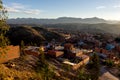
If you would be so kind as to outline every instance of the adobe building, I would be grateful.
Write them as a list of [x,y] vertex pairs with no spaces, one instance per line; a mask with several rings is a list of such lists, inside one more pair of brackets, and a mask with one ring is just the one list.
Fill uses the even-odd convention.
[[48,50],[47,55],[48,55],[55,58],[61,57],[65,54],[64,53],[63,51],[52,50]]
[[85,55],[83,55],[83,50],[78,49],[74,48],[74,47],[71,43],[67,43],[63,46],[65,47],[61,47],[59,46],[58,48],[58,45],[55,49],[49,50],[47,51],[47,55],[51,56],[51,57],[55,58],[61,62],[65,65],[67,65],[71,66],[72,71],[73,70],[76,70],[81,66],[88,63],[89,61],[89,56]]
[[79,67],[84,65],[88,63],[90,59],[89,56],[85,55],[81,55],[80,57],[82,58],[82,61],[81,61],[77,64],[73,66],[73,70],[77,70]]
[[13,59],[21,57],[20,56],[20,47],[18,46],[14,46],[10,45],[12,46],[7,46],[4,48],[0,48],[0,63],[4,63],[8,61]]
[[83,51],[78,49],[74,49],[72,50],[68,53],[64,53],[68,55],[66,56],[69,58],[74,58],[79,56],[83,54]]
[[63,64],[68,65],[69,65],[72,70],[76,70],[82,66],[88,63],[90,58],[88,58],[90,57],[86,55],[82,55],[78,57],[76,57],[76,59],[79,58],[82,60],[78,62],[79,63],[67,61],[63,61]]
[[67,43],[64,45],[64,49],[67,50],[72,50],[74,48],[73,44],[69,43]]

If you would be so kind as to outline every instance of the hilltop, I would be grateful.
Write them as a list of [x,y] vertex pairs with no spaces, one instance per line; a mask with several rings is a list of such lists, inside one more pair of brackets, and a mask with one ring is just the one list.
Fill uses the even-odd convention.
[[16,45],[20,45],[22,40],[23,41],[24,41],[25,44],[30,44],[28,45],[32,44],[36,44],[39,45],[44,41],[52,41],[50,40],[55,39],[59,41],[60,39],[64,39],[64,37],[60,34],[54,31],[49,30],[42,28],[38,27],[24,26],[17,26],[15,27],[10,27],[10,29],[7,33],[7,37],[8,37],[11,43],[11,44]]

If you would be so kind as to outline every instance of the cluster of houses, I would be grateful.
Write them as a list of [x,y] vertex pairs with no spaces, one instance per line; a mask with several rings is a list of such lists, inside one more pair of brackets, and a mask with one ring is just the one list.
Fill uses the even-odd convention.
[[86,34],[79,33],[81,34],[79,34],[73,38],[69,39],[68,42],[74,42],[72,43],[77,42],[74,44],[78,45],[76,46],[82,49],[87,49],[87,50],[91,49],[98,54],[98,55],[101,59],[105,58],[103,59],[110,59],[111,60],[116,64],[120,63],[119,57],[120,55],[120,44],[116,42],[115,42],[114,38],[106,35],[106,36],[103,37],[105,38],[101,38],[100,35],[90,34],[86,33]]
[[57,46],[59,45],[56,46],[52,44],[48,44],[47,46],[41,47],[36,47],[30,46],[25,49],[24,48],[24,53],[36,56],[39,56],[40,54],[39,50],[43,50],[45,55],[55,59],[62,63],[63,64],[71,66],[72,69],[75,70],[79,68],[79,67],[88,63],[89,61],[89,57],[90,56],[86,55],[83,54],[84,50],[79,50],[81,49],[74,48],[74,45],[70,43],[66,43],[66,44],[63,45],[65,46],[59,46],[61,45]]

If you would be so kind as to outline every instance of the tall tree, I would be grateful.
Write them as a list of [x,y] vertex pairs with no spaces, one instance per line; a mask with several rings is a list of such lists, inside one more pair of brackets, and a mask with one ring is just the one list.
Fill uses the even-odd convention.
[[7,16],[7,11],[3,6],[2,0],[0,0],[0,47],[4,47],[8,45],[9,43],[8,39],[7,38],[6,36],[5,38],[6,31],[9,30],[9,27],[6,22]]
[[93,80],[98,80],[100,73],[100,64],[98,55],[96,53],[92,53],[94,54],[91,56],[91,64],[92,70],[94,71],[95,77],[94,75]]

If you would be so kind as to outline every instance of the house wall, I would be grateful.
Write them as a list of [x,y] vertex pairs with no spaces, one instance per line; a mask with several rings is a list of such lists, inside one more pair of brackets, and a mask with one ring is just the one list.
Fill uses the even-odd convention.
[[88,63],[89,59],[89,57],[85,58],[84,60],[77,64],[73,66],[73,70],[76,70],[81,66]]
[[4,63],[8,61],[13,59],[21,57],[20,56],[20,47],[18,46],[8,46],[4,49],[0,48],[0,63]]
[[51,57],[55,57],[56,58],[62,56],[63,56],[64,52],[63,51],[59,51],[49,50],[47,54],[51,56]]

